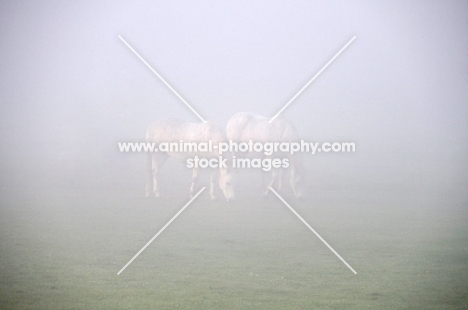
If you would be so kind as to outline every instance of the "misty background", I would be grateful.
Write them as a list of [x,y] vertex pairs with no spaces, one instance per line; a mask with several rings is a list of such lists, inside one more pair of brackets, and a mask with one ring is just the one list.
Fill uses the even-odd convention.
[[224,128],[231,115],[241,111],[251,111],[271,117],[354,36],[358,38],[281,114],[293,121],[303,139],[314,142],[352,141],[356,143],[356,152],[349,154],[322,154],[305,157],[311,189],[381,190],[403,195],[411,194],[422,199],[429,193],[452,199],[459,204],[466,203],[468,144],[468,38],[468,3],[459,1],[354,1],[274,1],[182,2],[144,1],[135,3],[111,1],[70,3],[57,1],[0,3],[1,68],[0,153],[1,187],[140,188],[144,195],[144,154],[119,153],[117,142],[144,141],[146,128],[153,121],[168,115],[197,123],[198,119],[118,38],[119,34],[142,55],[205,119],[213,120]]

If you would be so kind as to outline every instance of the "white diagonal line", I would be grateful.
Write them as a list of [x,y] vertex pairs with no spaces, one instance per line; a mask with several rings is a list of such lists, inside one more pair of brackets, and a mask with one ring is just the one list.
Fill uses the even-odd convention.
[[190,199],[190,200],[163,228],[149,241],[146,244],[126,265],[116,274],[119,275],[148,247],[165,229],[183,212],[199,195],[206,187],[203,187],[194,197]]
[[136,55],[153,73],[171,90],[188,108],[204,123],[206,123],[205,118],[201,117],[199,113],[195,110],[193,108],[180,94],[167,83],[165,79],[152,68],[135,50],[119,35],[118,38]]
[[310,84],[334,61],[355,39],[356,37],[355,35],[346,45],[342,47],[340,51],[319,71],[302,89],[287,102],[285,106],[278,111],[277,114],[272,117],[269,121],[270,124],[274,119],[278,117],[280,113],[288,107]]
[[355,274],[357,274],[357,272],[339,255],[322,237],[304,220],[287,202],[271,187],[268,188],[288,207],[305,225],[323,242],[340,260]]

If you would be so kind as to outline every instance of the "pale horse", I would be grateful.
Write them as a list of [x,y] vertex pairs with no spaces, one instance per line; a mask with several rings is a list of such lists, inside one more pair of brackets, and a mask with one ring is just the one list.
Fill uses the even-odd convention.
[[[238,143],[244,142],[248,143],[251,139],[253,143],[258,142],[263,143],[272,142],[289,142],[287,143],[299,141],[298,134],[293,124],[288,120],[282,117],[276,119],[269,123],[269,118],[250,112],[240,112],[232,116],[227,125],[226,131],[228,139]],[[289,161],[289,182],[295,197],[299,199],[303,197],[306,172],[302,162],[302,156],[299,152],[292,155],[282,152],[276,152],[269,156],[262,153],[248,154],[248,156],[262,156],[274,158],[287,158]],[[263,193],[264,198],[269,195],[269,186],[276,190],[281,190],[283,176],[281,168],[271,168],[271,179]],[[235,155],[242,156],[242,153]]]
[[[178,144],[182,141],[185,143],[207,143],[211,140],[213,146],[225,141],[224,135],[218,126],[209,120],[207,123],[192,123],[170,118],[158,120],[149,126],[146,133],[146,143],[154,143],[158,148],[160,143],[171,144]],[[220,155],[215,147],[212,152],[194,152],[193,147],[191,151],[183,152],[177,151],[169,152],[147,152],[147,161],[146,196],[150,197],[152,189],[156,197],[160,196],[158,185],[158,175],[163,165],[168,157],[174,157],[180,160],[185,160],[196,157],[210,159],[214,158],[220,161]],[[233,177],[230,171],[229,166],[225,167],[218,165],[218,169],[212,169],[210,180],[210,188],[209,193],[212,200],[216,199],[215,192],[215,183],[217,182],[225,198],[229,201],[234,198]],[[199,178],[199,168],[194,166],[192,173],[192,181],[190,189],[190,197],[194,197],[194,191]]]

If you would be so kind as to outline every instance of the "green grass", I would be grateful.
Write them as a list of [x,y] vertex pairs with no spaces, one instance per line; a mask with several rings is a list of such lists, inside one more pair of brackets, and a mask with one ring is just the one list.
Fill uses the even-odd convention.
[[443,205],[444,198],[421,199],[380,192],[346,192],[314,190],[306,201],[297,202],[285,193],[285,198],[359,274],[354,274],[337,258],[274,196],[264,200],[255,196],[247,187],[235,202],[209,201],[207,193],[200,195],[119,277],[117,273],[189,199],[173,192],[158,200],[141,198],[141,192],[128,190],[34,190],[2,191],[0,214],[0,309],[307,309],[468,309],[468,234],[466,205]]

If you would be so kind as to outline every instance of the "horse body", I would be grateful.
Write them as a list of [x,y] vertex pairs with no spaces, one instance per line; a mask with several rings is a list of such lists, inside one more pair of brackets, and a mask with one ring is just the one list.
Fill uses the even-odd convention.
[[[213,145],[217,145],[225,140],[220,128],[212,122],[204,123],[191,123],[176,119],[169,118],[158,120],[149,126],[146,133],[146,141],[149,143],[154,143],[159,146],[160,143],[177,143],[181,142],[188,143],[207,143],[211,140]],[[217,149],[210,152],[197,152],[193,151],[187,152],[180,151],[154,152],[147,154],[147,171],[146,196],[150,196],[152,189],[156,197],[160,196],[158,185],[158,173],[168,157],[172,157],[183,160],[197,156],[204,158],[214,158],[221,159]],[[210,195],[211,199],[215,199],[214,186],[217,180],[221,190],[228,201],[234,198],[232,179],[229,168],[225,168],[220,165],[218,170],[212,172],[210,180]],[[193,197],[195,188],[199,178],[199,167],[194,167],[192,173],[192,181],[190,189],[190,196]]]
[[[248,143],[249,141],[262,143],[273,142],[297,142],[299,139],[297,132],[293,124],[285,118],[277,118],[271,123],[269,123],[269,118],[250,112],[238,112],[229,121],[226,129],[228,139],[239,143],[244,142]],[[288,158],[290,165],[290,186],[295,196],[300,199],[303,195],[303,186],[305,175],[305,170],[302,163],[302,158],[300,153],[296,153],[291,156],[289,153],[277,152],[269,156],[276,158]],[[263,195],[267,196],[269,192],[268,187],[272,187],[278,190],[282,187],[282,169],[271,169],[272,176],[271,180],[265,189]],[[249,157],[254,154],[248,154]]]

